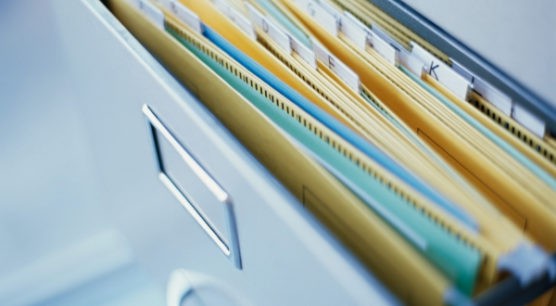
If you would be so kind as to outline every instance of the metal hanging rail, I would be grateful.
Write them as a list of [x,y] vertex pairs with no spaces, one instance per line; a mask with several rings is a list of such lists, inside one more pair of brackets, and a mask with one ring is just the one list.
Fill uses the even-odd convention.
[[[494,287],[483,293],[476,298],[473,304],[477,306],[506,305],[523,305],[532,301],[550,289],[556,287],[556,275],[547,271],[540,278],[523,287],[515,277],[509,277]],[[556,265],[556,253],[551,258],[552,262]]]
[[556,133],[556,101],[547,101],[517,81],[509,75],[469,48],[463,43],[452,36],[428,19],[403,2],[398,0],[368,0],[372,3],[405,26],[409,28],[418,35],[425,38],[433,45],[459,63],[480,77],[508,95],[515,103],[525,108],[545,122],[547,130],[554,134]]

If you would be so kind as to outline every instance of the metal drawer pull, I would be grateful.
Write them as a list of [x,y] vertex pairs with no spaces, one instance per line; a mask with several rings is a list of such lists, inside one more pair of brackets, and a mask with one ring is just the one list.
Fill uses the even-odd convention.
[[166,296],[166,306],[173,306],[199,305],[214,306],[224,305],[229,306],[252,305],[249,301],[242,297],[237,290],[224,282],[209,275],[183,269],[176,269],[171,274],[167,283]]
[[[221,186],[189,152],[179,142],[154,113],[148,105],[143,105],[142,110],[148,121],[155,149],[156,159],[159,171],[159,178],[164,185],[193,218],[223,253],[227,257],[234,262],[237,268],[241,269],[241,263],[239,249],[239,242],[237,234],[233,204],[229,195]],[[222,233],[219,233],[211,221],[209,216],[203,216],[198,207],[191,197],[186,196],[165,169],[164,157],[161,153],[161,141],[166,140],[185,164],[202,184],[215,198],[225,211],[226,220],[229,236],[227,241]],[[158,138],[161,134],[163,139]]]

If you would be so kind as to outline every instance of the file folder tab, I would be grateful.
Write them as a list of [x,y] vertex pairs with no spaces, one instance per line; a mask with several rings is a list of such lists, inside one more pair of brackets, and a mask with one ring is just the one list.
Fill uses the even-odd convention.
[[286,33],[284,32],[276,25],[262,14],[255,8],[251,4],[247,3],[246,4],[249,12],[249,16],[256,28],[265,33],[281,48],[285,51],[289,53],[291,52],[290,39]]
[[292,50],[311,67],[315,69],[317,68],[316,57],[316,56],[312,49],[311,49],[306,46],[300,41],[297,38],[290,34],[288,34],[288,38],[289,37]]
[[317,42],[313,42],[313,48],[318,60],[322,62],[326,66],[339,76],[343,82],[356,92],[359,92],[360,88],[359,79],[358,75],[331,53],[323,46]]
[[164,27],[164,16],[162,12],[148,0],[131,0],[135,7],[141,11],[156,25],[161,29],[165,28]]
[[465,101],[467,98],[468,92],[471,86],[467,80],[453,70],[448,65],[437,58],[422,47],[417,44],[412,42],[412,53],[425,62],[425,72],[437,80],[452,92],[460,99]]
[[215,0],[214,3],[216,7],[219,11],[225,15],[249,37],[254,40],[256,40],[256,37],[253,26],[250,20],[243,15],[230,5],[224,0]]
[[201,34],[202,30],[202,26],[199,17],[176,0],[154,0],[159,3],[164,7],[173,13],[179,20],[183,22],[196,32]]
[[318,3],[312,0],[295,0],[296,5],[303,10],[308,14],[317,20],[322,27],[330,33],[334,35],[338,35],[339,26],[338,21],[335,15],[331,13]]
[[457,72],[468,80],[472,84],[473,90],[479,93],[482,97],[495,106],[500,110],[507,116],[511,116],[512,105],[512,101],[509,96],[506,95],[496,88],[487,82],[473,74],[467,69],[456,61],[452,60],[452,68]]

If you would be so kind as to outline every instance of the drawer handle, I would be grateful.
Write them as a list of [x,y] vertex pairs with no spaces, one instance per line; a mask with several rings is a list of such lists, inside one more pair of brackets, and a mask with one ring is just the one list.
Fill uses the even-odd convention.
[[[253,305],[240,295],[237,289],[228,285],[220,280],[208,275],[180,268],[175,270],[171,273],[167,284],[166,295],[166,306],[172,306],[191,305],[187,302],[196,302],[191,299],[199,298],[203,304],[214,306],[220,305],[233,306],[247,306]],[[208,296],[210,302],[205,301]]]
[[[232,260],[238,269],[241,269],[241,262],[239,250],[239,241],[237,233],[233,204],[229,195],[205,168],[197,161],[195,157],[188,152],[159,119],[148,105],[143,105],[142,110],[148,121],[153,142],[155,149],[156,160],[159,172],[158,176],[162,183],[186,210],[223,253],[227,257]],[[160,140],[158,135],[162,135],[164,138],[178,154],[181,159],[197,178],[217,200],[226,212],[226,218],[229,235],[229,242],[222,238],[221,236],[205,218],[191,201],[180,189],[165,170],[160,148]]]
[[182,269],[173,271],[171,275],[167,287],[166,298],[167,306],[178,306],[182,305],[187,298],[192,295],[194,291],[193,284],[188,280],[186,271]]

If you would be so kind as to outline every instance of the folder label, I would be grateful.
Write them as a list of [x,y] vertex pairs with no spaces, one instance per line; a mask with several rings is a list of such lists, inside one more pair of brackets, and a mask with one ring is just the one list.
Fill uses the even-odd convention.
[[340,31],[351,41],[355,44],[355,46],[361,50],[365,50],[368,43],[370,43],[369,39],[370,33],[362,23],[353,16],[346,11],[345,14],[340,18],[341,22]]
[[510,98],[499,90],[487,82],[480,78],[476,76],[467,69],[457,62],[451,59],[452,63],[452,68],[462,76],[466,78],[473,86],[473,89],[481,95],[486,100],[492,104],[506,115],[511,117],[512,106],[512,102]]
[[215,0],[214,3],[216,7],[219,11],[225,15],[236,25],[253,40],[256,40],[256,36],[251,21],[244,16],[230,5],[224,0]]
[[164,7],[172,12],[174,15],[197,33],[202,33],[201,22],[197,15],[184,6],[176,0],[155,0],[159,3]]
[[398,50],[378,35],[374,34],[373,32],[369,32],[369,43],[377,52],[380,55],[384,58],[390,63],[395,66],[398,64]]
[[291,52],[290,40],[287,34],[283,31],[270,20],[269,20],[250,4],[246,3],[249,12],[249,16],[253,23],[255,27],[264,32],[282,49],[289,53]]
[[349,12],[345,11],[343,15],[340,18],[340,31],[360,49],[365,50],[366,46],[370,46],[377,51],[377,53],[393,65],[397,65],[398,60],[397,51],[394,47],[387,42],[381,37],[368,28]]
[[354,72],[346,65],[333,55],[323,46],[319,43],[313,40],[313,45],[314,51],[318,60],[320,61],[340,77],[347,85],[358,93],[359,93],[359,79],[358,75]]
[[313,17],[325,30],[332,34],[336,36],[338,33],[339,27],[338,20],[333,14],[329,12],[323,7],[316,2],[312,0],[295,0],[295,4],[306,13]]
[[454,71],[446,64],[419,45],[411,41],[412,49],[412,54],[413,54],[425,62],[425,72],[437,80],[460,99],[466,101],[471,84],[463,77]]
[[341,16],[341,11],[340,11],[331,5],[326,1],[323,1],[319,0],[318,3],[320,6],[330,14],[336,18],[337,21]]
[[538,137],[543,138],[545,133],[545,123],[527,110],[519,105],[515,104],[512,110],[512,117],[519,123],[538,136]]
[[399,60],[400,65],[404,67],[409,71],[414,74],[414,75],[419,76],[423,73],[425,63],[420,59],[411,53],[404,49],[399,53]]
[[396,66],[398,66],[400,62],[400,52],[407,50],[400,43],[388,35],[380,26],[375,23],[373,23],[371,27],[375,38],[374,45],[374,49],[380,54]]
[[147,16],[155,25],[161,29],[164,29],[164,15],[162,11],[161,11],[155,6],[147,0],[133,0],[132,2],[135,6],[137,8]]
[[288,35],[290,42],[290,46],[293,52],[294,52],[301,57],[300,58],[308,64],[313,68],[316,69],[317,66],[315,53],[311,49],[307,47],[300,41],[295,37],[292,35],[288,34]]

